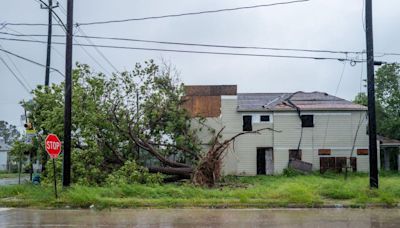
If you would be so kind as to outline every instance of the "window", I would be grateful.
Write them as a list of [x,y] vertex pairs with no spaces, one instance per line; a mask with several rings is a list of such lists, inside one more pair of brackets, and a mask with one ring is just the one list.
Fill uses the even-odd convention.
[[243,131],[252,131],[252,116],[250,115],[244,115],[243,118]]
[[314,116],[312,115],[301,115],[302,127],[314,127]]
[[268,115],[261,115],[260,118],[260,122],[270,122],[270,116]]
[[296,160],[302,160],[302,151],[300,150],[295,149],[291,149],[290,151],[289,149],[289,161]]

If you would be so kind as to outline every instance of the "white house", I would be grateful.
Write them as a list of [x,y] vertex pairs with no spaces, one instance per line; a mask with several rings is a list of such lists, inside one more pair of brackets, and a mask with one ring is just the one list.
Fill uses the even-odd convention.
[[[193,117],[202,116],[206,118],[206,123],[213,128],[218,130],[224,127],[223,138],[229,138],[242,131],[252,131],[268,127],[272,130],[264,130],[257,134],[247,134],[238,138],[225,158],[223,170],[225,174],[242,175],[273,174],[281,173],[289,164],[293,160],[300,160],[312,164],[312,170],[324,170],[333,169],[340,170],[346,166],[355,171],[367,172],[369,169],[367,123],[366,107],[351,102],[322,92],[270,93],[237,93],[236,85],[227,85],[223,86],[185,86],[187,101],[185,107]],[[205,130],[198,134],[206,146],[209,141],[211,134]]]
[[2,171],[7,170],[8,166],[8,154],[11,149],[11,147],[4,142],[6,141],[2,138],[0,138],[0,171]]

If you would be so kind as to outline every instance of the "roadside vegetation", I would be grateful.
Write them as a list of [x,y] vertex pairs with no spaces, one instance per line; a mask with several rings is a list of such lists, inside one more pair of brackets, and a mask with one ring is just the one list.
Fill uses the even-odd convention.
[[342,205],[348,207],[361,207],[376,206],[391,207],[396,206],[400,201],[400,174],[382,174],[380,180],[380,188],[376,190],[369,189],[369,180],[367,174],[350,174],[346,181],[342,175],[329,173],[323,175],[317,174],[284,176],[226,177],[215,188],[202,188],[187,182],[168,184],[123,184],[100,187],[94,187],[75,185],[61,192],[58,199],[55,199],[52,185],[35,186],[31,185],[19,185],[0,187],[0,206],[14,207],[65,208],[94,208],[98,209],[109,208],[122,208],[153,207],[157,208],[172,207],[258,208],[275,207],[314,207]]

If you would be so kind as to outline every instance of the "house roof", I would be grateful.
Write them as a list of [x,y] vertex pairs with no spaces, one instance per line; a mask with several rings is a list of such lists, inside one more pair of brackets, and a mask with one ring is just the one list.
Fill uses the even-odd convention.
[[380,145],[384,147],[387,146],[385,147],[389,147],[393,146],[396,147],[400,147],[400,140],[393,139],[379,135],[377,135],[377,139],[380,141]]
[[301,110],[367,110],[366,106],[359,105],[338,97],[321,92],[303,92],[290,93],[238,93],[237,98],[238,104],[237,111],[284,111],[295,110],[295,105]]

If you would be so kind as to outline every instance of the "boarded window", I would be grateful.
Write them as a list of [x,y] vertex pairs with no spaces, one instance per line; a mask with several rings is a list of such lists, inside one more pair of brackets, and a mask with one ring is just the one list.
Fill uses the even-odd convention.
[[331,149],[319,149],[318,152],[319,155],[331,155]]
[[270,116],[268,115],[261,115],[260,117],[260,121],[263,122],[270,122]]
[[289,161],[298,160],[302,160],[302,151],[300,150],[295,149],[291,149],[290,151],[289,149]]
[[250,115],[244,115],[243,118],[243,131],[252,131],[252,116]]
[[301,115],[301,117],[302,127],[314,127],[314,116],[312,115]]
[[357,155],[368,155],[368,149],[357,149]]
[[[349,158],[343,157],[320,157],[320,172],[323,173],[328,170],[339,172],[346,168],[347,164],[347,159]],[[351,157],[350,160],[350,167],[348,168],[351,168],[353,172],[357,171],[357,160],[355,157]]]

